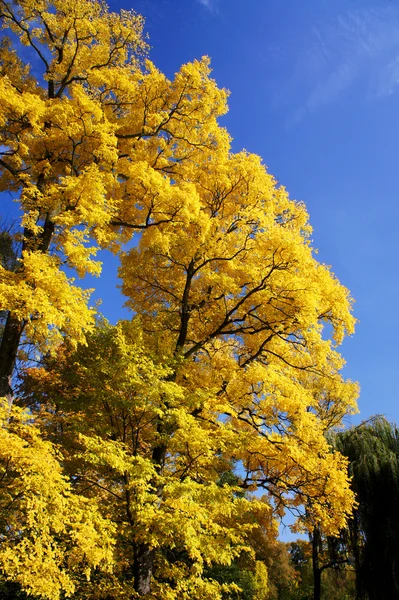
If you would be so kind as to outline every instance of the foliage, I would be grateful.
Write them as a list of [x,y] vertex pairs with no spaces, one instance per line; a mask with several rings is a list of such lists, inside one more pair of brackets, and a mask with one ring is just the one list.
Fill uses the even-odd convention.
[[[353,503],[345,460],[328,442],[324,433],[356,409],[357,385],[342,378],[343,359],[336,348],[354,329],[350,295],[327,267],[316,261],[310,242],[311,230],[304,205],[291,200],[283,187],[279,186],[256,155],[231,152],[229,136],[216,120],[226,111],[227,94],[212,81],[207,57],[183,66],[171,82],[147,59],[142,18],[133,12],[110,13],[104,5],[91,0],[0,1],[2,23],[11,33],[0,45],[0,189],[14,192],[22,213],[22,250],[15,269],[0,268],[0,303],[8,313],[0,351],[0,394],[12,399],[11,381],[20,341],[33,342],[42,361],[37,369],[28,364],[17,402],[28,410],[4,417],[4,435],[10,428],[19,456],[3,455],[21,477],[7,482],[20,502],[13,502],[16,538],[7,526],[3,532],[7,553],[1,565],[5,576],[19,582],[23,589],[51,599],[74,593],[80,598],[120,598],[152,595],[166,600],[217,599],[252,584],[252,598],[260,600],[268,584],[266,561],[257,559],[251,540],[260,529],[266,537],[275,538],[274,514],[305,505],[311,507],[297,528],[318,522],[327,534],[337,533],[345,524]],[[122,289],[136,317],[113,326],[95,322],[95,311],[89,304],[90,291],[78,287],[70,273],[99,275],[102,267],[94,258],[101,247],[119,254]],[[247,584],[208,577],[213,568],[228,573],[246,555]],[[21,551],[24,543],[40,549],[37,569]],[[34,514],[44,520],[40,531],[26,528]],[[135,232],[141,232],[135,247],[121,251]],[[33,71],[22,59],[29,51],[36,58]],[[237,465],[231,480],[222,478]],[[48,493],[43,488],[46,477],[51,484]],[[44,580],[42,562],[51,575]],[[35,478],[22,477],[25,468]],[[87,537],[76,533],[88,527]]]
[[356,494],[358,505],[348,525],[346,541],[356,569],[357,591],[360,598],[376,599],[381,597],[392,598],[398,596],[399,584],[398,574],[399,558],[396,540],[399,535],[399,526],[397,514],[397,504],[399,493],[399,438],[397,426],[380,417],[374,419],[339,434],[336,439],[337,448],[349,458],[349,467],[352,478],[352,486]]
[[[357,387],[338,374],[344,363],[331,342],[322,336],[324,321],[332,324],[336,343],[340,342],[345,331],[352,331],[353,321],[349,312],[350,300],[347,293],[326,268],[315,261],[308,240],[307,216],[302,205],[292,202],[282,188],[278,188],[257,157],[241,153],[222,158],[216,155],[206,169],[192,172],[192,208],[190,218],[144,231],[137,247],[122,256],[121,275],[128,305],[138,314],[152,346],[171,360],[176,356],[181,357],[181,365],[176,368],[176,376],[193,393],[214,391],[213,409],[222,414],[236,433],[234,458],[243,464],[245,485],[262,485],[279,499],[282,489],[293,492],[284,502],[296,506],[312,498],[313,516],[333,532],[338,523],[334,519],[345,521],[350,493],[346,480],[344,461],[340,455],[331,452],[323,434],[347,412],[353,410]],[[209,419],[208,404],[199,402],[194,408]],[[342,508],[332,518],[331,505]]]
[[[231,465],[242,456],[242,440],[235,421],[233,427],[226,411],[226,402],[205,382],[201,389],[199,381],[192,387],[185,361],[179,356],[167,364],[160,362],[159,353],[152,347],[153,337],[142,331],[138,318],[115,327],[102,323],[88,339],[88,345],[77,350],[63,346],[55,358],[46,357],[41,368],[27,369],[24,387],[25,401],[33,412],[38,404],[41,408],[40,418],[44,435],[62,448],[65,468],[74,482],[76,490],[100,500],[101,507],[118,527],[117,557],[112,588],[127,594],[131,583],[125,577],[140,568],[141,553],[151,552],[153,566],[150,571],[158,585],[154,588],[161,597],[183,598],[187,586],[206,596],[217,597],[217,589],[199,591],[206,581],[207,565],[225,565],[224,574],[229,572],[231,561],[255,547],[256,527],[262,525],[264,538],[276,538],[270,511],[270,496],[266,504],[241,492],[248,486],[243,477],[227,476]],[[92,597],[99,597],[99,590],[91,584]],[[135,559],[130,558],[132,545],[135,549]],[[276,483],[271,490],[282,492]]]
[[[266,568],[267,574],[267,586],[263,586],[267,600],[289,600],[298,586],[299,578],[298,570],[294,567],[289,550],[290,548],[289,544],[279,541],[264,528],[259,527],[250,532],[248,541],[255,553],[257,564],[262,564]],[[240,565],[242,570],[248,569],[248,565],[244,563]]]
[[[229,583],[237,585],[237,589],[233,591],[234,597],[238,600],[267,600],[269,596],[268,578],[266,566],[261,561],[256,561],[252,570],[249,569],[237,562],[232,563],[231,565],[214,567],[206,573],[207,577],[215,580],[223,584]],[[226,600],[232,598],[232,592],[229,591],[221,597]]]
[[0,432],[0,458],[1,472],[0,495],[0,568],[7,578],[19,584],[27,591],[50,600],[59,598],[61,590],[68,595],[75,590],[76,580],[84,576],[89,580],[92,569],[97,568],[110,570],[113,563],[113,525],[101,516],[96,501],[76,494],[62,471],[57,450],[51,443],[42,439],[37,428],[28,414],[15,407],[11,409],[4,404],[0,408],[1,427]]
[[[60,354],[56,359],[47,358],[46,369],[30,369],[27,374],[25,389],[31,408],[40,400],[42,426],[47,438],[62,447],[64,467],[75,484],[75,491],[96,498],[118,529],[113,587],[120,589],[120,595],[131,593],[131,579],[126,576],[139,568],[140,554],[147,548],[153,549],[155,589],[161,598],[182,598],[192,588],[200,598],[219,598],[218,586],[202,576],[207,564],[227,565],[244,551],[251,552],[246,540],[248,533],[261,522],[274,536],[274,526],[268,504],[240,493],[236,485],[222,484],[219,477],[227,468],[228,455],[225,450],[232,436],[231,431],[218,421],[194,419],[190,413],[195,402],[206,397],[205,393],[189,395],[180,385],[170,380],[171,368],[157,363],[145,347],[142,333],[137,321],[120,323],[116,328],[103,324],[89,339],[87,348],[81,347],[77,352]],[[168,449],[161,466],[154,462],[154,450],[161,439]],[[80,591],[90,597],[99,598],[99,590],[91,582],[90,590]],[[163,431],[156,430],[161,418],[163,423]],[[136,558],[132,561],[132,547]]]
[[[0,268],[0,304],[10,312],[0,357],[0,394],[9,393],[9,383],[21,335],[44,351],[52,350],[67,335],[71,343],[84,342],[85,334],[94,326],[94,310],[88,307],[90,292],[78,289],[69,270],[68,276],[62,271],[66,267],[75,270],[80,278],[88,273],[100,275],[102,265],[94,258],[100,247],[117,251],[119,242],[130,239],[134,231],[184,217],[189,209],[186,197],[187,184],[181,179],[179,185],[174,177],[177,167],[182,174],[209,159],[206,149],[227,147],[228,135],[217,125],[216,118],[226,111],[226,93],[218,88],[211,78],[207,59],[183,66],[172,83],[145,58],[147,46],[142,33],[143,19],[132,11],[110,14],[104,4],[87,0],[24,1],[0,0],[0,15],[4,29],[12,30],[10,39],[4,36],[0,49],[0,189],[14,193],[22,212],[23,248],[17,271],[12,274]],[[35,67],[33,71],[18,55],[31,55]],[[11,39],[19,41],[14,49]]]

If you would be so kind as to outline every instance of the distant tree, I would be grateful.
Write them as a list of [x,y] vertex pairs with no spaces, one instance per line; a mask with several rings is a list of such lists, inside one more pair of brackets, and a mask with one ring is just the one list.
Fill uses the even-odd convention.
[[268,586],[267,600],[288,600],[291,598],[292,590],[296,588],[298,583],[298,573],[291,561],[290,548],[290,544],[285,543],[277,539],[277,529],[274,536],[271,531],[261,527],[253,530],[250,535],[248,540],[251,546],[254,550],[256,559],[266,565],[268,577]]
[[[355,600],[355,578],[354,571],[343,561],[337,560],[331,548],[331,538],[322,537],[319,529],[317,537],[312,535],[310,541],[298,540],[290,544],[291,563],[297,572],[297,586],[293,588],[290,595],[278,598],[282,600],[313,600],[317,599],[322,600]],[[316,559],[317,574],[315,576],[315,540],[317,540],[318,555]],[[318,583],[315,587],[315,577],[319,578]]]
[[399,431],[396,425],[381,417],[377,417],[372,420],[337,435],[336,446],[349,460],[349,470],[352,477],[352,487],[356,494],[358,504],[348,525],[348,542],[356,572],[357,598],[372,600],[399,598],[399,511]]
[[245,559],[242,563],[238,560],[226,566],[214,566],[206,572],[207,577],[216,581],[223,585],[230,584],[236,585],[239,589],[222,592],[222,600],[229,600],[233,598],[237,600],[270,600],[270,596],[267,569],[264,563],[258,561],[251,565],[245,564]]

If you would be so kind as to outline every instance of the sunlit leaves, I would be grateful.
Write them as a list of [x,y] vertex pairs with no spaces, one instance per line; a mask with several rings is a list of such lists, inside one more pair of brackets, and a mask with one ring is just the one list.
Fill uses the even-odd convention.
[[113,525],[101,516],[96,502],[75,494],[72,487],[63,473],[60,461],[61,457],[55,446],[41,438],[40,433],[29,414],[15,408],[11,409],[3,403],[1,407],[0,451],[1,480],[0,485],[0,567],[5,577],[21,584],[23,588],[32,593],[48,600],[57,600],[63,591],[68,597],[74,592],[77,580],[84,574],[88,580],[93,569],[111,570],[113,561]]

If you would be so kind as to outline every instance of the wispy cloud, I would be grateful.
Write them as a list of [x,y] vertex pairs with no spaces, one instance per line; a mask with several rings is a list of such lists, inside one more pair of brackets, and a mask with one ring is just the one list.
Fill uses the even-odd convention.
[[218,0],[196,0],[209,11],[213,13],[216,13],[218,10]]
[[344,12],[320,23],[308,33],[306,41],[299,55],[291,77],[285,87],[285,94],[289,90],[294,91],[299,101],[296,108],[289,118],[288,125],[292,125],[302,120],[307,114],[312,113],[335,101],[353,85],[360,84],[363,88],[365,96],[371,101],[399,92],[399,7],[386,7],[366,8]]

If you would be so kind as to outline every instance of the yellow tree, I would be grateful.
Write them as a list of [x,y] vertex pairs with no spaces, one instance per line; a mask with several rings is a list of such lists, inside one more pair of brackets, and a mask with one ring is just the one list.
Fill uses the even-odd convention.
[[[81,477],[83,495],[89,480],[91,493],[105,506],[111,505],[114,523],[124,523],[119,532],[133,549],[130,557],[123,553],[116,563],[127,566],[119,578],[142,596],[151,593],[160,598],[219,597],[220,591],[204,575],[204,565],[217,563],[226,564],[242,551],[248,534],[256,524],[269,519],[268,531],[273,530],[269,506],[279,513],[286,507],[312,506],[308,513],[309,523],[319,522],[331,534],[337,533],[351,511],[353,496],[349,488],[346,461],[329,447],[324,432],[340,423],[344,415],[354,410],[357,386],[340,375],[343,360],[336,349],[346,332],[353,332],[350,295],[327,268],[315,261],[309,241],[310,230],[304,205],[291,201],[264,168],[258,157],[244,153],[232,154],[216,150],[204,165],[185,169],[186,201],[191,209],[173,220],[143,231],[138,247],[122,255],[123,290],[137,316],[132,324],[121,324],[98,339],[90,338],[89,348],[44,362],[47,368],[29,371],[32,410],[39,403],[48,409],[46,430],[63,448],[74,481]],[[237,488],[219,487],[220,476],[237,464]],[[236,494],[238,489],[266,494],[262,505]],[[328,340],[325,324],[330,326],[335,338]],[[81,444],[80,459],[76,461],[76,450]]]
[[[0,268],[0,308],[9,312],[0,347],[0,396],[11,394],[10,382],[21,338],[33,343],[46,354],[47,369],[30,372],[31,413],[46,440],[61,448],[64,467],[78,496],[95,499],[113,522],[121,542],[116,551],[116,574],[99,576],[93,594],[114,596],[155,594],[157,598],[220,598],[221,589],[203,575],[206,564],[229,562],[245,548],[246,532],[269,514],[268,508],[312,506],[310,518],[331,535],[342,527],[352,505],[344,458],[330,450],[324,433],[355,408],[357,387],[339,374],[344,362],[336,348],[354,326],[349,293],[326,267],[316,261],[309,240],[310,228],[305,207],[289,199],[255,155],[230,152],[229,137],[216,120],[226,109],[226,94],[210,79],[207,59],[183,66],[171,83],[146,59],[141,18],[132,12],[109,13],[103,4],[88,0],[22,1],[18,3],[0,0],[2,24],[33,54],[43,70],[30,72],[6,36],[0,46],[0,187],[15,193],[22,211],[22,253],[15,271]],[[101,271],[94,259],[99,247],[116,251],[136,231],[142,231],[138,247],[121,256],[122,287],[138,323],[121,325],[100,339],[89,337],[94,351],[86,368],[81,345],[94,327],[94,311],[88,307],[89,295],[68,278],[63,267],[74,268],[79,276]],[[241,496],[235,487],[219,485],[221,473],[239,464],[239,488],[250,491],[263,490],[267,503]],[[74,382],[69,380],[73,371],[80,377]],[[79,596],[92,593],[83,586]],[[59,345],[56,363],[50,360]]]
[[[109,13],[104,4],[88,0],[25,1],[17,2],[0,0],[0,15],[3,27],[20,39],[15,50],[9,38],[3,35],[0,50],[0,189],[14,192],[22,212],[22,252],[16,272],[1,269],[0,307],[9,312],[0,350],[0,397],[11,393],[10,381],[22,335],[41,349],[50,349],[66,335],[72,340],[81,341],[94,323],[94,311],[88,307],[89,293],[80,289],[61,269],[65,266],[75,269],[79,276],[89,273],[99,274],[102,266],[93,259],[99,246],[117,250],[117,243],[128,239],[132,232],[176,218],[185,208],[185,184],[171,186],[175,170],[182,165],[201,162],[203,149],[226,144],[226,135],[217,125],[216,118],[225,111],[226,94],[210,79],[207,60],[183,66],[173,82],[168,81],[150,62],[144,60],[146,45],[142,35],[143,19],[133,12]],[[36,67],[33,72],[18,56],[18,49],[25,45]]]
[[[263,488],[280,503],[293,507],[312,504],[312,517],[333,533],[349,514],[352,500],[347,481],[345,461],[339,454],[330,452],[324,434],[329,427],[339,424],[343,416],[355,409],[357,385],[343,380],[340,371],[344,363],[336,348],[346,332],[352,333],[354,324],[349,293],[328,269],[315,260],[309,241],[310,230],[304,206],[290,200],[284,189],[277,186],[257,157],[246,153],[232,154],[214,154],[203,168],[194,168],[185,174],[191,187],[191,213],[184,221],[163,224],[156,229],[143,232],[139,246],[122,256],[121,275],[128,305],[140,316],[144,331],[156,352],[178,362],[172,378],[192,394],[201,390],[209,395],[189,408],[190,420],[210,422],[233,435],[227,454],[242,466],[244,486],[251,489]],[[174,438],[183,428],[170,427],[167,412],[158,419],[157,430],[160,442],[153,447],[153,461],[162,472],[170,449],[163,436]],[[329,339],[325,325],[332,327],[333,339]],[[188,447],[195,442],[186,429]]]
[[[254,572],[253,580],[264,587],[268,575],[257,562],[249,544],[249,534],[260,525],[266,534],[275,539],[276,526],[269,503],[243,493],[240,478],[227,479],[224,475],[232,469],[234,434],[220,420],[195,418],[191,413],[198,401],[213,402],[213,390],[190,391],[174,381],[174,364],[166,364],[147,346],[139,322],[121,322],[116,328],[105,324],[88,336],[88,345],[74,352],[67,346],[60,347],[55,358],[47,357],[42,368],[29,369],[25,375],[24,400],[35,413],[39,403],[41,408],[37,421],[47,442],[57,445],[62,453],[65,472],[69,474],[77,496],[96,502],[114,527],[115,538],[112,574],[101,568],[88,581],[82,578],[76,593],[79,598],[124,598],[150,594],[162,600],[187,598],[220,599],[227,593],[238,592],[234,586],[216,582],[211,567],[228,565],[243,554],[247,556],[246,562]],[[161,442],[167,449],[162,466],[153,458]],[[215,415],[216,405],[210,414]],[[162,421],[163,431],[158,430]]]

